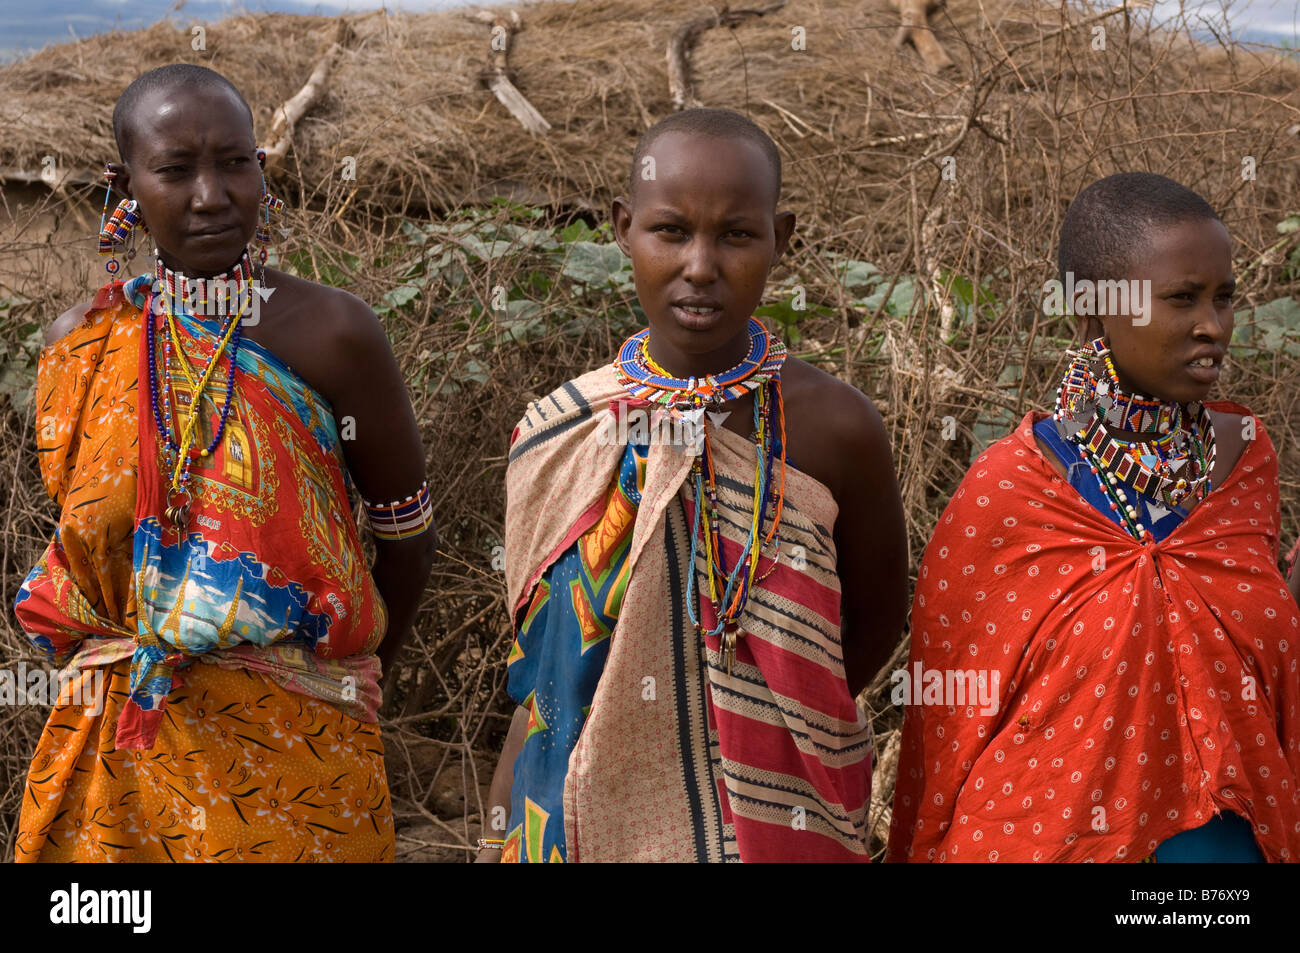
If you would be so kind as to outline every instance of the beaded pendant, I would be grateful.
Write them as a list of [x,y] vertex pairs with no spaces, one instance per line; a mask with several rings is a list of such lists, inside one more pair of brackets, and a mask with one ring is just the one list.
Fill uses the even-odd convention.
[[[753,423],[756,436],[754,486],[748,536],[734,566],[728,569],[723,548],[710,425],[705,423],[702,453],[693,462],[689,478],[693,500],[690,563],[686,596],[688,615],[700,636],[717,636],[720,641],[720,664],[730,676],[734,667],[739,639],[744,633],[739,622],[753,587],[775,568],[776,560],[762,577],[757,573],[761,549],[774,541],[779,555],[779,529],[784,497],[785,459],[784,416],[779,374],[787,353],[784,345],[751,316],[749,323],[749,349],[743,361],[728,371],[699,378],[674,378],[648,356],[648,328],[625,340],[615,364],[620,373],[620,382],[631,396],[681,412],[729,401],[750,392],[754,392]],[[709,595],[717,619],[710,629],[701,624],[696,567],[701,548]],[[779,484],[773,482],[778,429],[781,466]],[[771,527],[763,534],[764,522]]]

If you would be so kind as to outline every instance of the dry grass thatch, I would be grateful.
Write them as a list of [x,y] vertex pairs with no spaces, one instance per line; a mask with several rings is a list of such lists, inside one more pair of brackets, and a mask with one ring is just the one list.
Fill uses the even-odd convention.
[[[356,16],[340,34],[335,18],[244,15],[206,26],[206,51],[192,50],[189,25],[178,21],[55,47],[0,70],[0,170],[33,172],[51,154],[61,174],[93,176],[113,152],[109,118],[115,97],[139,71],[176,60],[205,63],[241,87],[266,137],[274,110],[300,89],[332,42],[342,41],[322,99],[299,121],[275,190],[288,199],[290,233],[278,251],[307,276],[342,284],[372,303],[410,280],[412,255],[437,245],[437,268],[420,265],[425,282],[385,315],[424,432],[445,545],[385,728],[401,856],[464,858],[510,707],[502,689],[509,628],[492,548],[500,542],[505,440],[526,401],[608,358],[635,313],[627,285],[582,286],[522,229],[600,220],[623,179],[636,136],[671,109],[664,49],[674,30],[707,10],[689,1],[586,0],[519,7],[525,30],[511,38],[509,79],[552,128],[531,137],[489,92],[489,27],[461,13]],[[1300,68],[1283,54],[1193,43],[1177,24],[1155,31],[1142,10],[1060,9],[1021,0],[956,0],[930,18],[956,66],[935,76],[910,51],[890,48],[899,18],[882,0],[860,3],[794,1],[762,18],[703,33],[693,54],[694,93],[703,103],[745,110],[776,139],[786,160],[785,203],[799,215],[799,241],[770,288],[774,303],[802,284],[811,309],[798,320],[796,351],[864,389],[886,415],[906,506],[914,565],[939,514],[977,447],[1046,398],[1070,330],[1042,316],[1037,291],[1053,273],[1054,239],[1069,198],[1095,177],[1128,168],[1163,172],[1198,190],[1221,212],[1236,242],[1242,308],[1300,294],[1292,235],[1276,228],[1300,203]],[[31,379],[33,332],[101,280],[90,243],[100,189],[70,184],[6,192],[8,229],[0,260],[0,497],[0,580],[7,605],[50,534],[54,513],[38,482],[23,383]],[[1297,527],[1297,357],[1274,338],[1236,353],[1221,388],[1262,416],[1282,454],[1285,526]],[[0,847],[11,856],[19,793],[44,712],[0,709]],[[882,750],[873,820],[886,829],[899,715],[878,682],[867,697]],[[471,207],[484,208],[474,226],[521,239],[501,254],[486,254],[451,226]],[[524,334],[486,305],[494,287],[505,286],[532,323]],[[31,656],[6,610],[0,640],[5,665]],[[538,207],[536,219],[492,197]],[[356,180],[340,176],[345,156],[356,159]],[[1258,329],[1239,325],[1239,341],[1259,342]],[[433,224],[423,240],[404,219]],[[791,48],[802,27],[807,49]]]

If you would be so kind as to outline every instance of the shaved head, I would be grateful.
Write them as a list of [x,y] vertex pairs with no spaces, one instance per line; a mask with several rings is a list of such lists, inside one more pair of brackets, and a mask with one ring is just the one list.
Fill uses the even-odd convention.
[[133,81],[119,97],[113,112],[113,132],[121,162],[129,163],[136,133],[135,119],[140,103],[155,93],[184,89],[219,91],[233,97],[248,115],[249,128],[253,128],[253,116],[250,108],[236,87],[222,75],[206,67],[190,64],[169,64],[144,73]]
[[779,150],[771,138],[752,120],[732,110],[713,108],[692,108],[675,113],[654,124],[640,138],[634,152],[628,183],[628,199],[634,204],[643,159],[657,140],[666,134],[673,133],[696,138],[729,139],[751,142],[761,150],[771,173],[772,208],[777,205],[782,181],[782,162]]
[[1148,172],[1126,172],[1112,175],[1094,182],[1082,191],[1069,206],[1062,225],[1058,247],[1058,266],[1062,283],[1071,272],[1076,280],[1118,280],[1128,277],[1135,261],[1150,245],[1152,228],[1172,226],[1189,220],[1220,221],[1219,217],[1201,196],[1172,179]]

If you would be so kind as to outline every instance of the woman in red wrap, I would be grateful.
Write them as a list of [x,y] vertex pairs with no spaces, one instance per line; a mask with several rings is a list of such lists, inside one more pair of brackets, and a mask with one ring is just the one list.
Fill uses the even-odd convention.
[[1233,329],[1233,281],[1228,231],[1205,201],[1169,178],[1128,172],[1098,181],[1075,198],[1063,223],[1059,256],[1064,297],[1088,344],[1074,352],[1052,413],[1035,412],[976,460],[940,519],[921,566],[912,614],[910,668],[896,675],[895,700],[907,702],[889,848],[889,859],[901,861],[1285,861],[1300,858],[1300,707],[1300,612],[1279,569],[1279,485],[1276,453],[1260,421],[1243,406],[1225,401],[1202,403],[1217,379]]

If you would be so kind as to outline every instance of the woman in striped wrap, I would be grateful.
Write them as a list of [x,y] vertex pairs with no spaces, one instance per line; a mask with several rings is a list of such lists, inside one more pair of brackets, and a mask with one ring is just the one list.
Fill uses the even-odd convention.
[[[516,632],[510,658],[510,691],[519,706],[492,786],[491,811],[502,823],[482,843],[483,861],[859,861],[867,859],[872,739],[854,696],[889,654],[901,631],[906,589],[906,550],[901,508],[882,422],[866,396],[792,356],[750,317],[794,227],[793,214],[777,211],[781,162],[772,141],[751,122],[725,110],[687,110],[651,128],[636,149],[628,197],[613,202],[614,232],[631,261],[649,333],[630,342],[658,372],[707,384],[753,351],[772,374],[765,384],[703,410],[666,413],[627,378],[625,361],[600,367],[533,402],[512,436],[507,478],[506,573]],[[754,534],[779,538],[761,549],[741,610],[724,589],[710,590],[709,551],[694,471],[701,443],[678,436],[702,429],[717,499],[710,509],[724,566],[735,568]],[[755,485],[780,492],[754,516]],[[766,470],[748,425],[751,420],[770,451]],[[719,625],[720,614],[739,611],[734,631]]]

